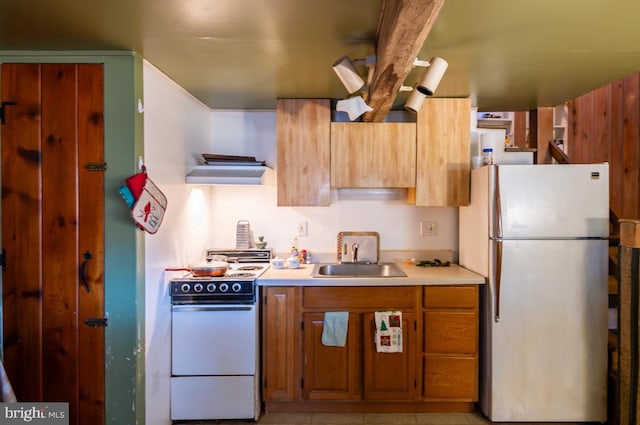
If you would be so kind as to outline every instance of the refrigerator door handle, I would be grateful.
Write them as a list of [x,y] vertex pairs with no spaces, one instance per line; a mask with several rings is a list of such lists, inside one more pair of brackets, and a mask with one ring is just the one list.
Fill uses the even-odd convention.
[[500,321],[500,301],[501,279],[502,259],[503,241],[496,241],[496,264],[495,287],[495,315],[494,319],[496,323]]
[[499,172],[500,166],[494,166],[495,174],[495,180],[494,195],[495,203],[494,230],[494,234],[496,238],[503,238],[502,218],[501,203],[500,189]]

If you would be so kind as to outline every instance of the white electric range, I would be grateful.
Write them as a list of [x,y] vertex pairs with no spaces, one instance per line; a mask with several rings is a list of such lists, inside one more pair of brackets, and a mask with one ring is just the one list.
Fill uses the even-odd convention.
[[220,277],[193,277],[189,275],[171,280],[172,331],[171,420],[184,420],[258,419],[260,411],[259,388],[259,319],[255,280],[268,269],[272,250],[247,250],[207,250],[207,258],[216,255],[226,255],[230,264],[226,274]]

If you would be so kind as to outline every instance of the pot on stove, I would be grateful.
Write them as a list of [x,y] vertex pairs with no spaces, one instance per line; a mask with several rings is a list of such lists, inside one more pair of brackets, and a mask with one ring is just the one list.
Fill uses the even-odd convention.
[[224,276],[229,268],[229,264],[226,256],[220,255],[214,255],[209,258],[204,262],[190,266],[192,274],[196,277],[215,277]]
[[182,268],[166,269],[171,271],[182,270],[191,272],[194,277],[220,277],[225,275],[229,267],[226,256],[215,255],[203,262],[191,265],[187,268]]
[[193,265],[192,264],[189,268],[194,277],[215,277],[224,276],[228,269],[228,263],[219,261],[212,261]]

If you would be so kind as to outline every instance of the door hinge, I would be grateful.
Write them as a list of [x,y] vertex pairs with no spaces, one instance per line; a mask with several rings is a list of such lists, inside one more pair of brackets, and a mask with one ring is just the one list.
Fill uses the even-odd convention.
[[11,101],[7,101],[9,102],[0,102],[0,124],[3,125],[6,123],[5,106],[13,106],[17,105],[17,102]]
[[304,331],[304,321],[301,321],[301,323],[300,327],[301,331]]
[[107,327],[108,325],[108,319],[106,318],[89,318],[84,321],[84,325],[95,328],[100,327]]
[[5,271],[6,269],[6,249],[4,248],[2,248],[0,254],[0,264],[2,271]]
[[106,162],[103,162],[99,163],[87,163],[84,168],[92,172],[103,172],[107,170],[107,164]]
[[304,379],[301,379],[300,384],[302,389],[303,387],[304,389]]

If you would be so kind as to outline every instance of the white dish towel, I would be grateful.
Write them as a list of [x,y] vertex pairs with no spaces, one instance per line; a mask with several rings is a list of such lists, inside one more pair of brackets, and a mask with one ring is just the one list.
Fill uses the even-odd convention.
[[398,352],[402,352],[403,343],[402,338],[402,313],[399,311],[387,311],[383,312],[374,312],[376,326],[375,339],[376,348],[377,352],[391,353]]

